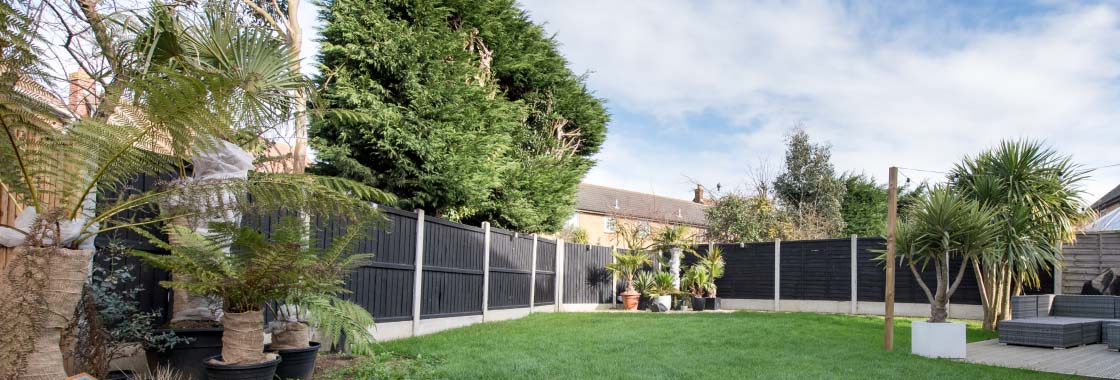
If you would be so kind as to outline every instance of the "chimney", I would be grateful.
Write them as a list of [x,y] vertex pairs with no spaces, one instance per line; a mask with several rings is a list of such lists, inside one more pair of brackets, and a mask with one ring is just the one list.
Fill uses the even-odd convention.
[[69,93],[67,107],[75,116],[80,118],[90,116],[94,107],[95,99],[95,81],[83,70],[79,70],[68,74],[69,88]]
[[703,186],[698,184],[694,191],[694,195],[693,202],[700,204],[706,204],[707,200],[705,197],[705,192]]

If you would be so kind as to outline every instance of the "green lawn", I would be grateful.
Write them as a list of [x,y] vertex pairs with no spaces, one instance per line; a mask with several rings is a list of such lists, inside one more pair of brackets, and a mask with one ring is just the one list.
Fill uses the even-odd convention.
[[[520,320],[476,325],[427,336],[383,343],[376,349],[381,353],[372,359],[354,360],[347,369],[328,372],[329,379],[397,378],[446,379],[773,379],[893,378],[904,379],[1055,379],[1072,377],[909,356],[909,320],[899,320],[896,327],[896,351],[889,353],[882,351],[882,318],[800,313],[764,313],[760,312],[660,314],[640,313],[587,313],[537,314]],[[995,335],[981,330],[978,325],[969,324],[968,341],[990,339]]]

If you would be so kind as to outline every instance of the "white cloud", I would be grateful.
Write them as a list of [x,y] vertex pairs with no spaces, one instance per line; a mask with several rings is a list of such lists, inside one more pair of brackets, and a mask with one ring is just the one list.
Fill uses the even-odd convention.
[[[554,34],[576,71],[592,71],[590,87],[607,99],[617,114],[607,143],[587,181],[683,197],[690,196],[685,175],[709,184],[741,184],[747,167],[762,158],[780,164],[784,131],[801,121],[814,138],[832,143],[834,160],[839,170],[864,171],[882,178],[891,165],[944,171],[966,154],[973,154],[1005,138],[1040,138],[1088,167],[1120,162],[1115,146],[1120,142],[1117,76],[1120,71],[1120,14],[1110,6],[1072,6],[997,22],[983,19],[978,27],[957,19],[957,14],[905,14],[912,9],[881,10],[811,2],[783,3],[631,1],[521,1],[533,18]],[[1120,183],[1120,169],[1097,171],[1088,188],[1094,198]],[[694,115],[716,112],[726,127],[715,130],[698,122]],[[916,180],[930,174],[903,171]]]

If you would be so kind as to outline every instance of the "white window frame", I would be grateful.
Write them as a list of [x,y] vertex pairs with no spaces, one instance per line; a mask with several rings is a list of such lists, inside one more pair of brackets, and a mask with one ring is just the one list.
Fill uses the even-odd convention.
[[639,236],[643,237],[647,237],[651,236],[652,232],[652,228],[651,224],[647,221],[639,221],[637,228]]
[[604,217],[604,231],[608,233],[617,233],[617,222],[616,218],[610,217]]

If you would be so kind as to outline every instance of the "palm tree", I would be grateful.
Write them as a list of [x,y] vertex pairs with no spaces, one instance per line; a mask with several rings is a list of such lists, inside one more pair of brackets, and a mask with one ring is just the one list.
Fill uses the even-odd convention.
[[[162,224],[174,220],[211,220],[228,217],[231,212],[283,209],[351,218],[372,218],[379,214],[368,202],[388,203],[390,195],[344,179],[276,174],[253,174],[246,179],[182,182],[153,190],[95,202],[99,193],[116,190],[140,173],[183,173],[196,156],[211,154],[234,143],[245,146],[256,141],[260,130],[289,116],[290,95],[307,81],[287,71],[294,56],[264,33],[234,23],[232,16],[219,12],[179,18],[161,4],[153,4],[151,16],[130,21],[120,33],[110,34],[96,6],[80,8],[113,78],[102,91],[100,106],[90,116],[70,119],[39,97],[28,94],[27,88],[47,89],[46,60],[36,46],[46,43],[30,17],[5,2],[0,4],[0,17],[9,25],[0,29],[0,145],[0,181],[13,202],[26,206],[14,224],[0,224],[0,244],[16,248],[0,284],[0,306],[10,313],[0,323],[0,373],[24,374],[20,378],[65,378],[57,339],[72,314],[88,271],[94,237],[106,231]],[[148,215],[157,208],[160,214],[149,217],[121,217],[125,215]],[[50,277],[41,276],[50,267]]]
[[1038,142],[1018,140],[1002,142],[994,149],[966,159],[955,167],[950,176],[953,189],[966,197],[994,210],[1000,231],[996,238],[995,254],[984,256],[982,260],[974,260],[973,264],[985,312],[984,329],[996,329],[999,321],[1010,317],[1010,296],[1021,292],[1024,286],[1038,286],[1041,271],[1049,271],[1061,265],[1061,244],[1072,242],[1075,237],[1076,228],[1091,216],[1082,198],[1084,193],[1081,187],[1089,172],[1073,162],[1070,157],[1061,155]]
[[606,265],[606,269],[616,275],[623,278],[626,288],[626,292],[636,292],[633,281],[635,273],[645,265],[649,265],[652,261],[647,253],[639,251],[621,252],[616,250],[612,254],[614,258],[614,262]]
[[[900,225],[896,235],[899,259],[907,265],[930,302],[931,312],[930,322],[944,322],[948,315],[947,306],[951,296],[957,289],[963,278],[970,261],[984,260],[995,244],[999,231],[993,223],[996,215],[991,209],[982,206],[978,203],[939,186],[918,201],[906,222]],[[918,267],[925,268],[932,265],[936,274],[936,288],[932,291],[922,278]],[[954,256],[963,259],[953,277],[949,262]]]
[[689,234],[687,228],[682,225],[671,225],[663,228],[655,235],[653,240],[654,246],[659,251],[659,255],[666,251],[670,252],[670,268],[669,272],[673,277],[673,285],[676,290],[680,290],[681,282],[680,271],[681,259],[685,250],[691,251],[694,241],[694,237]]

